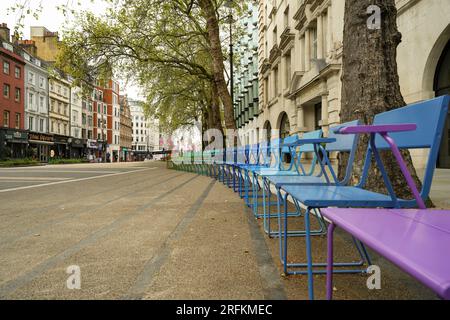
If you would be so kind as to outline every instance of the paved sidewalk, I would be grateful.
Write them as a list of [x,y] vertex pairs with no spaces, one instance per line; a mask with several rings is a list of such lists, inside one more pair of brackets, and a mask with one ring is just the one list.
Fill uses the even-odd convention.
[[[50,183],[25,189],[6,191],[0,194],[0,297],[6,299],[269,299],[307,299],[306,276],[282,277],[278,256],[278,240],[265,237],[261,228],[261,222],[254,219],[239,197],[232,190],[209,178],[165,169],[164,163],[121,165],[68,166],[47,169],[46,175],[68,180],[61,184]],[[382,290],[373,292],[365,288],[366,277],[360,275],[336,276],[336,299],[432,299],[435,295],[382,259],[375,258],[375,262],[382,267]],[[350,239],[339,232],[336,241],[337,259],[356,259]],[[81,269],[81,290],[68,290],[66,284],[68,276],[66,268],[77,264]],[[290,250],[293,259],[304,259],[304,239],[290,239]],[[316,238],[313,242],[315,259],[324,261],[325,238]],[[323,276],[316,276],[317,298],[324,298],[325,280]],[[21,173],[19,177],[39,178],[41,173]],[[440,192],[440,182],[432,192]]]

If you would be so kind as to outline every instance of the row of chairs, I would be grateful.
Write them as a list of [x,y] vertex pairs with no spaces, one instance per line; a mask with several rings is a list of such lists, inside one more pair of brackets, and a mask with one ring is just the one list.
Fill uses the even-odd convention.
[[[269,237],[278,239],[280,260],[286,275],[306,274],[308,278],[309,298],[314,299],[314,274],[327,274],[327,298],[331,299],[333,274],[365,273],[372,264],[366,245],[373,249],[431,288],[442,298],[450,299],[450,211],[440,210],[426,210],[424,202],[428,199],[450,100],[449,95],[380,114],[375,117],[373,126],[365,126],[356,121],[345,123],[330,129],[328,137],[324,138],[320,130],[303,134],[301,138],[296,135],[256,145],[194,153],[186,153],[178,161],[177,169],[206,175],[219,180],[239,194],[256,218],[263,219],[264,230]],[[381,159],[380,152],[391,150],[413,195],[414,199],[402,199],[397,196]],[[422,187],[418,190],[404,162],[400,149],[429,149]],[[337,226],[352,235],[355,251],[361,258],[356,262],[333,262],[333,233]],[[357,185],[351,184],[356,152],[358,148],[359,136],[367,133],[370,138],[364,165]],[[326,262],[313,262],[311,237],[328,234],[328,258]],[[289,238],[305,238],[306,256],[304,260],[293,262],[288,258]],[[366,188],[371,165],[376,165],[383,179],[388,194],[377,193]],[[345,171],[339,179],[329,155],[346,154],[348,159]],[[304,228],[290,228],[292,219],[304,219]],[[317,228],[312,229],[311,217],[317,221]],[[283,160],[286,156],[292,159],[288,165]]]

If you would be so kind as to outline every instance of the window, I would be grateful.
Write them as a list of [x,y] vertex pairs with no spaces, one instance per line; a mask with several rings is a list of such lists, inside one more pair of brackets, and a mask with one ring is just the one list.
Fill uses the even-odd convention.
[[21,68],[17,66],[15,68],[15,78],[20,79],[21,77]]
[[34,109],[34,95],[33,93],[29,93],[29,102],[28,100],[29,105],[29,109]]
[[274,86],[274,95],[275,97],[278,96],[279,92],[279,75],[278,68],[277,66],[274,70],[274,82],[273,80]]
[[10,85],[8,84],[4,84],[3,91],[3,95],[4,97],[9,99],[10,95]]
[[318,54],[317,45],[317,40],[318,42],[317,35],[317,30],[318,29],[315,28],[311,29],[311,40],[312,38],[311,44],[312,48],[311,49],[311,58],[313,59],[317,59],[317,52]]
[[58,123],[58,134],[61,134],[61,123]]
[[5,127],[9,127],[10,119],[10,115],[9,111],[4,111],[3,114],[3,126]]
[[44,77],[40,77],[39,80],[39,86],[42,90],[45,86],[45,81]]
[[78,123],[78,111],[74,110],[73,109],[72,120],[72,121],[76,123],[77,121]]
[[265,78],[264,81],[264,103],[267,105],[269,101],[269,83],[268,78]]
[[322,113],[322,104],[320,103],[316,103],[314,107],[315,123],[315,130],[319,130],[321,129]]
[[30,72],[29,71],[28,77],[28,81],[29,83],[34,85],[35,80],[34,77],[34,73]]
[[285,87],[287,90],[290,86],[291,76],[291,53],[289,52],[285,57]]
[[16,113],[15,116],[15,129],[20,129],[20,124],[21,120],[20,122],[21,115],[20,113]]
[[68,132],[67,131],[68,128],[67,124],[64,124],[64,135],[67,135]]
[[40,132],[43,132],[44,130],[44,119],[40,119],[39,124],[40,122],[39,128]]
[[45,101],[44,97],[41,96],[39,100],[40,100],[40,104],[39,102],[40,107],[40,111],[45,111]]
[[32,131],[34,130],[34,118],[30,116],[28,120],[29,120],[28,127],[29,130]]
[[4,73],[9,75],[10,73],[10,63],[8,61],[4,61],[3,64],[3,71]]
[[16,102],[20,102],[21,95],[21,91],[20,88],[15,88],[15,100]]
[[273,45],[276,45],[278,42],[277,27],[275,27],[273,31]]
[[289,8],[288,6],[284,12],[284,28],[288,28],[289,26]]
[[54,88],[53,81],[50,81],[50,91],[54,91]]
[[54,121],[52,121],[51,126],[51,132],[54,132],[55,130]]

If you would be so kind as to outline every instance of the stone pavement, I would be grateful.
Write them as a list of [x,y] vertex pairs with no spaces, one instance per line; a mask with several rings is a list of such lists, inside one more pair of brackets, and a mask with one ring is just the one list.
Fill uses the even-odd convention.
[[[42,173],[19,173],[27,179],[51,177],[65,179],[62,184],[52,180],[45,185],[22,189],[0,192],[0,297],[6,299],[271,299],[307,299],[306,276],[282,276],[278,256],[278,240],[265,237],[259,221],[255,220],[240,198],[228,188],[210,178],[165,169],[164,163],[135,164],[93,165],[46,167]],[[375,258],[375,263],[382,267],[382,291],[369,291],[366,287],[366,277],[359,275],[336,276],[336,299],[433,299],[434,294],[381,258]],[[356,259],[350,240],[345,234],[338,233],[336,244],[337,259]],[[81,290],[69,290],[66,285],[67,277],[66,268],[75,264],[81,268]],[[290,239],[291,257],[296,260],[304,258],[304,239]],[[316,238],[313,242],[315,259],[325,259],[325,238]],[[316,298],[324,298],[325,276],[316,276]],[[444,195],[440,181],[432,192]],[[448,177],[446,173],[440,180],[444,186]],[[97,173],[81,173],[90,169]],[[11,179],[14,186],[18,179]],[[8,172],[9,177],[17,176]]]

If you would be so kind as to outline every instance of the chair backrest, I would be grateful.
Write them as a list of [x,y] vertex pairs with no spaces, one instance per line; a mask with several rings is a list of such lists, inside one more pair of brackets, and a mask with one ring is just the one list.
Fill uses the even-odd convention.
[[[283,145],[295,143],[299,138],[297,134],[294,134],[294,135],[286,137],[283,142]],[[284,154],[290,154],[291,152],[289,147],[284,146],[281,148],[281,152]]]
[[336,139],[336,142],[326,144],[326,150],[330,152],[350,152],[355,151],[355,147],[357,146],[358,140],[358,135],[345,135],[336,133],[340,128],[359,125],[362,123],[358,120],[353,121],[342,124],[336,126],[330,127],[329,131],[328,138]]
[[325,148],[327,152],[349,152],[349,157],[347,162],[346,173],[344,179],[339,183],[342,185],[347,185],[350,180],[353,168],[354,161],[357,149],[359,135],[346,135],[338,134],[339,128],[361,125],[361,121],[357,120],[353,121],[349,122],[330,127],[329,131],[328,138],[336,139],[336,141],[332,143],[328,143]]
[[[421,195],[423,199],[428,198],[435,169],[438,155],[443,134],[444,127],[447,117],[450,100],[450,96],[446,95],[433,99],[413,104],[383,113],[377,115],[374,119],[374,124],[379,125],[389,124],[410,123],[416,124],[417,128],[415,131],[393,133],[389,134],[394,140],[397,146],[401,149],[429,149],[428,159],[426,164],[425,173]],[[389,149],[388,144],[378,134],[375,143],[378,149]]]
[[[323,132],[322,130],[315,130],[317,131],[305,132],[303,135],[301,139],[317,139],[322,138]],[[299,152],[307,153],[312,152],[314,152],[314,146],[310,144],[306,144],[299,147]]]

